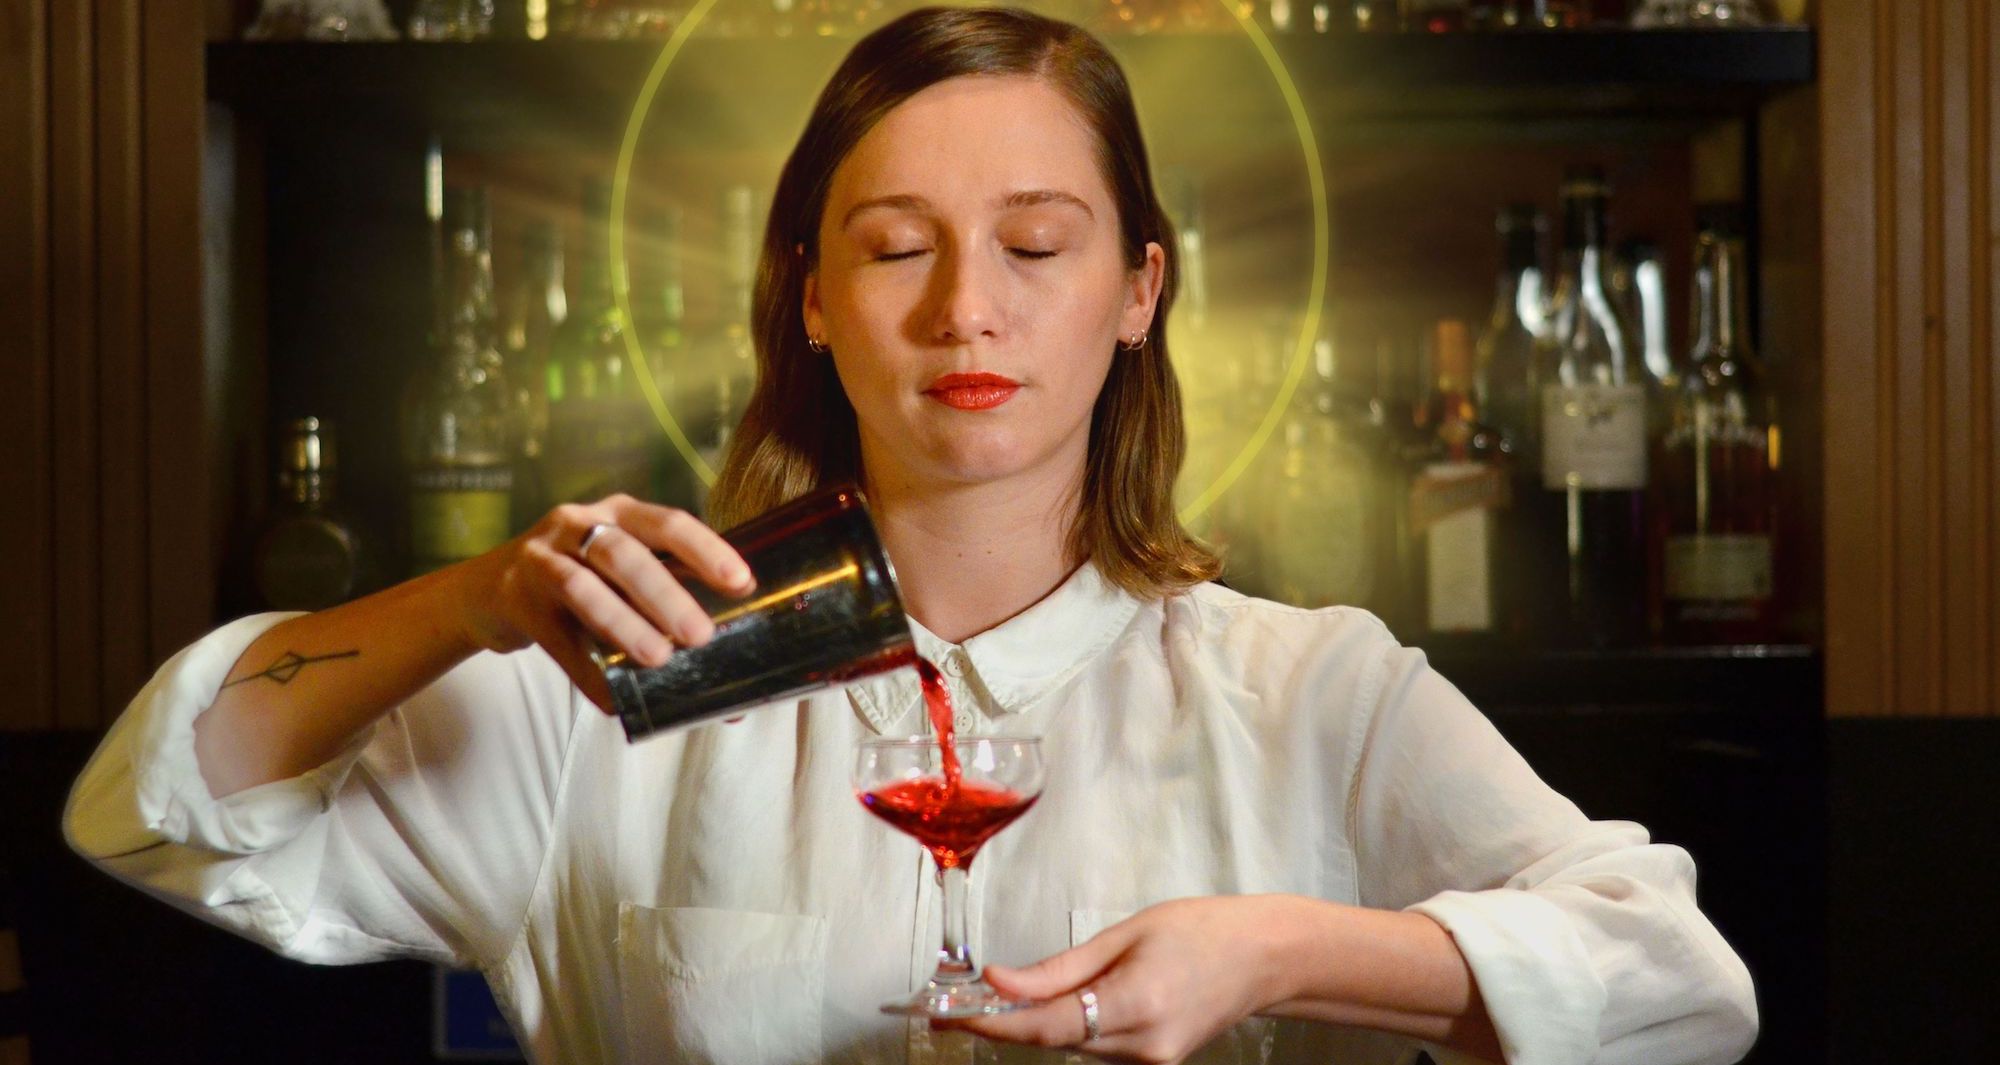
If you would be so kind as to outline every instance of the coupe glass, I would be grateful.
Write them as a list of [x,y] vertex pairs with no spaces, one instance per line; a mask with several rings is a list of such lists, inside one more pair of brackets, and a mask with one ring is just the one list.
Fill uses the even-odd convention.
[[942,745],[935,738],[865,739],[858,745],[853,780],[858,799],[871,813],[918,840],[934,858],[943,898],[943,930],[937,969],[925,985],[909,997],[882,1005],[885,1013],[942,1018],[961,1018],[1005,1012],[1035,1004],[1005,996],[985,982],[971,953],[966,926],[966,898],[971,862],[981,845],[1028,810],[1038,798],[1045,779],[1040,738],[988,737],[961,738],[952,743],[962,775],[952,781]]

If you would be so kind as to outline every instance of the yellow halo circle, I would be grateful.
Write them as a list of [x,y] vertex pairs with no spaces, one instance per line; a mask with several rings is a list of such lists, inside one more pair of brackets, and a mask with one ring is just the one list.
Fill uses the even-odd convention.
[[[1313,217],[1313,254],[1307,307],[1283,381],[1254,431],[1214,481],[1179,511],[1182,522],[1191,522],[1207,511],[1237,480],[1266,445],[1290,403],[1310,357],[1324,305],[1330,243],[1326,184],[1314,135],[1301,96],[1284,62],[1260,27],[1226,0],[1215,0],[1245,32],[1276,81],[1299,141],[1308,179]],[[633,321],[625,256],[625,216],[630,175],[640,135],[659,88],[671,64],[710,10],[719,2],[743,2],[747,0],[698,0],[686,19],[674,31],[648,73],[629,116],[614,169],[610,210],[609,253],[614,297],[624,320]],[[635,330],[621,331],[628,356],[639,369],[638,382],[653,413],[678,452],[704,484],[713,485],[717,474],[696,450],[661,395]]]

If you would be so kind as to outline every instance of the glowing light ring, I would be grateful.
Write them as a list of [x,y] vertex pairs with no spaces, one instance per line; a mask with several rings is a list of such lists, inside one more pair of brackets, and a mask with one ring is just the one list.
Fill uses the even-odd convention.
[[[1256,22],[1243,17],[1225,0],[1217,0],[1245,32],[1274,77],[1294,123],[1306,165],[1313,210],[1313,259],[1307,308],[1288,370],[1271,404],[1250,437],[1219,476],[1180,512],[1182,522],[1191,522],[1205,512],[1241,476],[1269,440],[1294,395],[1306,367],[1322,313],[1330,243],[1326,187],[1315,139],[1300,94],[1281,58]],[[614,297],[625,321],[634,322],[624,252],[624,223],[631,166],[641,130],[668,68],[708,12],[721,0],[699,0],[685,21],[676,28],[648,73],[627,122],[614,171],[608,240]],[[654,414],[678,452],[705,484],[713,485],[716,474],[691,443],[660,393],[635,330],[622,331],[628,355],[639,368],[639,386]]]

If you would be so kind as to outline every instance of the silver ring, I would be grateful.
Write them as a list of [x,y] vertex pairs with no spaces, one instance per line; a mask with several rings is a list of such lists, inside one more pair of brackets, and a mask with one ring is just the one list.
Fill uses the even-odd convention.
[[1085,1043],[1101,1039],[1100,1019],[1098,998],[1092,989],[1084,988],[1077,993],[1081,1004],[1086,1031]]
[[608,523],[597,523],[590,527],[581,541],[577,550],[577,557],[588,564],[588,554],[590,549],[601,534],[613,527]]

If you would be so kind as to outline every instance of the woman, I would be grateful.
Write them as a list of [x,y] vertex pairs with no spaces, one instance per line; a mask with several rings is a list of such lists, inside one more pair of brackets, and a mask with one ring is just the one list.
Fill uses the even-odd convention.
[[[860,478],[899,573],[920,651],[944,668],[966,729],[1043,734],[1049,781],[1036,812],[983,851],[971,922],[985,956],[1039,964],[989,972],[996,984],[1045,1004],[966,1026],[1027,1061],[1063,1047],[1114,1060],[1398,1061],[1412,1048],[1506,1062],[1734,1061],[1755,1034],[1747,973],[1694,905],[1689,858],[1628,823],[1593,823],[1543,785],[1460,695],[1362,611],[1288,609],[1210,584],[1218,562],[1176,524],[1168,495],[1183,449],[1163,326],[1174,290],[1173,237],[1157,203],[1125,80],[1099,44],[1073,27],[1012,10],[922,10],[860,41],[831,81],[779,180],[756,295],[760,381],[712,503],[723,524],[835,479]],[[557,511],[493,553],[318,615],[248,617],[212,633],[161,668],[79,780],[65,824],[75,847],[114,873],[295,958],[334,963],[410,954],[483,969],[536,1061],[902,1061],[932,1054],[931,1033],[875,1012],[929,974],[936,888],[918,848],[862,816],[847,786],[857,740],[924,728],[908,672],[749,714],[739,723],[626,744],[583,648],[588,633],[655,664],[712,629],[651,551],[669,551],[725,592],[753,586],[740,557],[697,519],[617,497]]]

